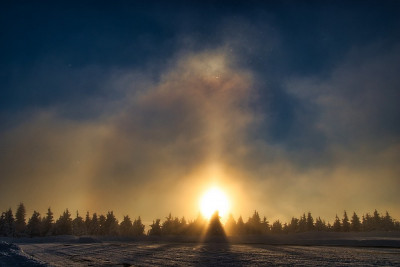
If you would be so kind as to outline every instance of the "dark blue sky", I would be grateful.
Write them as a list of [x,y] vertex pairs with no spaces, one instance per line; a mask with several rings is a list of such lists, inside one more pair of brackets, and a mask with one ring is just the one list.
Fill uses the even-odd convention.
[[[266,58],[265,51],[238,51],[243,53],[243,62],[275,87],[279,87],[280,80],[290,75],[324,75],[337,65],[346,53],[354,47],[370,43],[379,42],[383,49],[397,44],[400,37],[398,13],[400,9],[400,3],[396,1],[204,1],[94,1],[65,2],[40,1],[3,1],[0,18],[1,43],[0,47],[1,67],[1,111],[13,111],[36,106],[48,106],[56,102],[73,101],[76,97],[80,98],[100,93],[96,84],[76,85],[72,88],[66,88],[62,80],[70,78],[74,69],[95,65],[106,68],[119,67],[141,68],[150,62],[162,65],[172,55],[182,48],[179,39],[188,36],[193,39],[193,49],[203,49],[216,46],[222,41],[219,28],[227,19],[246,23],[258,34],[250,43],[255,46],[262,46],[268,39],[270,31],[279,36],[279,46],[271,48],[275,51]],[[278,102],[283,101],[274,108],[282,116],[290,116],[290,100],[280,98],[285,97],[277,93]],[[56,77],[36,77],[35,69],[44,64],[56,70]],[[231,33],[235,35],[234,28]]]
[[[77,129],[79,125],[102,124],[119,132],[120,124],[124,124],[124,130],[139,140],[149,139],[156,144],[167,147],[172,136],[183,136],[189,140],[192,132],[201,132],[204,127],[189,122],[203,117],[189,110],[191,100],[171,90],[169,96],[174,104],[159,102],[151,89],[169,85],[166,80],[180,84],[172,73],[176,70],[189,73],[188,69],[179,67],[180,59],[199,58],[192,55],[225,55],[233,65],[228,70],[233,81],[237,74],[243,82],[246,73],[251,73],[251,97],[229,108],[229,114],[224,110],[228,125],[241,125],[232,114],[248,114],[255,122],[247,123],[245,135],[231,126],[241,141],[236,140],[234,146],[245,143],[248,152],[239,157],[224,160],[226,165],[235,165],[244,173],[253,169],[253,181],[273,179],[264,170],[278,168],[273,164],[284,161],[300,172],[313,172],[316,168],[323,173],[348,165],[356,166],[351,175],[374,161],[374,170],[386,169],[389,181],[376,196],[389,195],[386,190],[399,183],[396,167],[400,133],[400,88],[400,1],[1,1],[0,6],[0,135],[7,137],[0,144],[3,153],[14,156],[0,158],[0,177],[21,177],[15,170],[3,167],[27,151],[41,153],[39,149],[30,147],[19,150],[15,148],[23,140],[48,144],[36,136],[57,135],[61,122]],[[129,159],[121,157],[104,173],[125,173],[118,166],[129,164]],[[148,101],[157,107],[142,103],[141,92],[149,91]],[[189,161],[202,159],[200,148]],[[279,189],[293,182],[282,178]],[[232,154],[232,143],[227,141],[225,151]],[[64,153],[64,147],[55,151],[50,158]],[[400,199],[391,197],[386,203],[397,204]],[[125,154],[135,158],[141,158],[127,149]],[[108,154],[106,141],[99,141]],[[140,159],[151,166],[152,159]],[[374,184],[372,176],[364,184]],[[146,135],[134,127],[146,129]],[[335,178],[325,178],[334,184]],[[181,84],[185,85],[188,81],[182,78]],[[163,133],[152,136],[156,130]],[[140,126],[131,126],[134,121]],[[201,106],[207,107],[207,100]]]

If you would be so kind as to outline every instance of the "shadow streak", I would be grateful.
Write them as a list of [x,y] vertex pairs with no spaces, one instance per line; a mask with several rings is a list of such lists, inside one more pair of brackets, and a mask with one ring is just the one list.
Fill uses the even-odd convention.
[[198,257],[195,263],[194,261],[195,266],[242,266],[241,259],[239,254],[235,253],[231,250],[231,245],[227,242],[217,242],[219,241],[213,242],[209,241],[198,245],[196,249],[198,250]]

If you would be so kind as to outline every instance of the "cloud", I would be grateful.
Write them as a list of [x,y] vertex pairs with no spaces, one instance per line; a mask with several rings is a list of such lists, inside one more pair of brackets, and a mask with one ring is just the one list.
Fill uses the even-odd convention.
[[329,138],[329,143],[344,143],[348,145],[352,143],[367,142],[374,143],[385,140],[390,143],[398,140],[399,128],[396,123],[400,118],[400,114],[396,100],[400,97],[399,87],[400,83],[396,72],[399,68],[400,48],[395,46],[385,50],[379,45],[371,45],[366,47],[358,48],[351,51],[346,60],[333,70],[328,78],[313,77],[294,79],[288,83],[288,90],[305,103],[315,106],[315,110],[319,115],[315,126]]
[[[254,208],[273,219],[287,219],[309,210],[330,220],[344,209],[365,212],[375,208],[395,211],[399,198],[394,189],[399,187],[399,153],[398,126],[392,122],[398,121],[399,111],[397,105],[399,80],[395,71],[398,67],[398,47],[382,53],[375,47],[354,50],[326,76],[292,77],[279,87],[281,95],[276,96],[277,88],[261,87],[265,78],[246,61],[246,55],[251,55],[250,47],[263,52],[260,46],[248,46],[246,41],[234,43],[227,42],[219,48],[178,52],[162,66],[150,66],[143,69],[121,69],[101,70],[96,82],[105,96],[94,99],[86,96],[77,104],[62,104],[33,111],[23,120],[0,134],[0,173],[2,177],[2,187],[9,189],[0,196],[1,203],[17,203],[22,200],[30,207],[43,211],[52,204],[57,214],[65,208],[103,212],[113,209],[119,214],[142,215],[147,221],[171,212],[192,218],[197,215],[197,200],[204,189],[214,183],[221,184],[232,198],[235,215],[249,216]],[[273,109],[266,108],[261,112],[259,106],[273,106],[276,99],[291,106],[292,118],[284,123],[289,125],[280,138],[270,138],[269,134],[280,122]],[[75,108],[81,113],[88,109],[92,116],[67,116]],[[260,98],[260,89],[268,91]]]
[[[398,89],[400,83],[395,70],[399,69],[399,47],[395,46],[385,50],[378,44],[368,46],[355,48],[326,76],[303,77],[291,78],[284,88],[288,94],[295,98],[299,104],[293,124],[296,137],[288,136],[286,142],[276,143],[275,147],[278,152],[273,160],[266,163],[264,167],[267,186],[274,187],[279,194],[274,194],[271,200],[280,203],[287,203],[287,210],[293,211],[310,209],[319,214],[327,214],[326,210],[340,212],[344,209],[366,212],[372,209],[395,211],[400,199],[393,189],[400,185],[399,174],[399,128],[397,122],[400,114],[397,102],[400,96]],[[304,145],[314,141],[315,136],[322,136],[326,140],[310,150],[303,146],[287,147],[295,141]],[[278,209],[271,208],[271,214],[277,214],[284,209],[284,204],[278,205]],[[304,109],[312,112],[304,113]],[[270,146],[274,143],[267,142]]]
[[[121,188],[121,184],[125,188],[147,186],[154,186],[154,190],[148,189],[141,198],[146,201],[154,195],[161,196],[165,199],[174,199],[171,194],[176,194],[178,189],[173,186],[187,179],[194,179],[194,183],[199,183],[204,177],[191,178],[195,172],[210,165],[224,164],[226,155],[235,151],[237,143],[244,139],[248,128],[255,122],[255,116],[249,106],[251,98],[251,75],[245,71],[233,67],[222,50],[181,56],[171,66],[154,86],[141,90],[134,89],[132,94],[124,101],[123,108],[116,114],[110,117],[108,124],[112,125],[112,132],[104,142],[94,188],[103,192],[113,187],[117,193]],[[185,192],[193,189],[184,188]],[[109,197],[114,198],[114,192]],[[182,202],[181,198],[175,201]],[[97,191],[94,195],[100,195]]]
[[90,123],[83,124],[75,121],[71,121],[60,118],[50,112],[41,112],[30,116],[25,122],[14,128],[1,134],[0,172],[2,177],[2,203],[8,204],[14,202],[23,201],[32,208],[45,210],[46,206],[51,205],[59,211],[69,205],[76,207],[83,202],[84,190],[86,182],[85,177],[88,173],[92,164],[93,148],[103,136],[101,126]]
[[[252,78],[250,73],[233,65],[222,49],[194,54],[179,55],[156,82],[142,75],[128,72],[120,72],[110,76],[110,80],[104,84],[112,90],[122,90],[125,96],[112,104],[104,103],[105,110],[96,119],[84,120],[73,120],[63,117],[58,109],[30,116],[17,127],[3,133],[1,144],[5,152],[1,159],[3,183],[13,193],[2,195],[5,201],[25,201],[37,208],[46,205],[55,205],[59,211],[65,206],[74,209],[88,209],[102,211],[118,208],[119,212],[135,212],[149,216],[159,216],[170,210],[182,213],[188,210],[194,217],[197,200],[191,207],[183,199],[196,189],[180,188],[179,183],[187,179],[198,185],[204,177],[196,176],[203,168],[224,164],[225,159],[240,153],[240,143],[246,139],[247,130],[256,122],[256,116],[251,109],[252,93]],[[46,199],[36,199],[42,191]],[[51,198],[51,203],[42,203]]]

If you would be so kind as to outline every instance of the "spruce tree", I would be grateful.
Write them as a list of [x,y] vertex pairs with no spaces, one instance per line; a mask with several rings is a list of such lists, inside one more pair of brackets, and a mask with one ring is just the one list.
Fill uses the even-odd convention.
[[177,235],[181,233],[180,230],[181,232],[181,226],[180,221],[178,217],[175,217],[172,223],[172,233],[173,235]]
[[271,231],[271,232],[276,233],[281,233],[282,231],[282,223],[278,220],[277,220],[272,224]]
[[265,234],[269,232],[270,228],[269,222],[265,216],[264,215],[262,222],[261,221],[262,227],[261,225],[263,232],[264,234],[265,232]]
[[0,218],[0,236],[5,236],[5,212],[2,212]]
[[93,234],[90,232],[91,228],[90,230],[91,224],[91,220],[90,215],[88,210],[85,217],[85,222],[84,220],[86,234],[91,235],[89,234]]
[[305,232],[307,229],[307,221],[305,213],[302,213],[304,214],[300,217],[299,222],[299,232]]
[[261,234],[266,231],[263,228],[259,214],[257,211],[254,211],[253,216],[249,218],[247,223],[246,224],[247,232],[250,234]]
[[98,234],[102,235],[106,235],[107,234],[106,227],[106,217],[102,214],[101,214],[98,219]]
[[38,212],[34,211],[31,218],[29,220],[27,226],[27,231],[30,237],[34,237],[42,235],[41,234],[41,220],[40,215]]
[[374,230],[374,226],[373,219],[369,213],[365,213],[367,214],[363,215],[362,220],[362,225],[363,231],[370,231]]
[[185,218],[186,217],[182,217],[180,221],[179,222],[179,234],[186,234],[188,225],[187,226],[187,222]]
[[71,214],[70,214],[68,209],[67,208],[56,222],[55,227],[56,229],[56,233],[59,235],[71,235],[72,233],[72,223]]
[[319,217],[316,219],[315,228],[318,231],[325,231],[327,227],[326,228],[325,222],[326,221],[324,221]]
[[105,224],[105,234],[108,235],[114,235],[112,236],[118,235],[118,222],[114,214],[113,215],[113,211],[109,211],[111,212],[108,212],[106,217]]
[[286,234],[290,232],[289,231],[288,224],[286,223],[284,223],[282,228],[282,232]]
[[4,217],[2,225],[2,231],[4,236],[10,237],[14,237],[15,235],[15,221],[11,208],[7,210],[2,217]]
[[373,230],[381,230],[381,218],[377,210],[375,209],[374,213],[373,214]]
[[357,232],[361,230],[361,223],[359,218],[355,212],[353,212],[353,215],[351,221],[351,231]]
[[237,233],[238,235],[242,235],[246,233],[245,225],[243,221],[242,216],[239,216],[237,223]]
[[128,215],[126,216],[124,216],[123,220],[120,224],[119,229],[120,227],[120,234],[123,236],[128,236],[132,235],[133,230],[132,227],[132,222]]
[[227,234],[230,235],[234,235],[238,234],[236,232],[237,229],[236,228],[236,222],[232,214],[229,214],[227,222],[225,224],[225,229]]
[[299,230],[299,219],[298,219],[294,217],[292,217],[291,221],[288,226],[288,231],[294,233],[298,232]]
[[311,214],[311,212],[308,212],[306,222],[306,227],[307,231],[311,231],[314,230],[314,220]]
[[16,233],[18,236],[22,236],[25,233],[26,229],[26,222],[25,218],[26,214],[26,210],[24,204],[21,202],[18,206],[15,216],[15,227]]
[[349,220],[347,214],[347,213],[345,210],[344,213],[342,221],[342,231],[345,232],[349,232],[350,230],[350,225]]
[[186,232],[191,235],[198,236],[202,235],[203,233],[204,228],[206,225],[206,220],[200,215],[202,214],[198,214],[197,218],[193,221],[188,224]]
[[43,218],[42,223],[42,234],[45,236],[53,234],[54,222],[53,217],[53,213],[49,207],[45,218]]
[[135,219],[132,225],[132,231],[133,235],[138,236],[144,235],[144,230],[145,226],[142,222],[141,218],[139,215],[138,219]]
[[164,219],[166,219],[162,224],[161,230],[163,235],[172,235],[173,233],[173,218],[170,212],[169,215]]
[[79,214],[77,210],[76,214],[76,218],[72,221],[72,231],[73,235],[80,236],[86,234],[85,227],[85,225],[83,219]]
[[382,221],[382,229],[386,231],[390,231],[394,230],[395,226],[394,228],[394,222],[392,218],[386,210],[386,213],[384,217],[383,217],[381,221]]
[[157,236],[161,235],[161,230],[160,219],[155,219],[157,220],[150,225],[150,229],[148,234],[151,235],[159,235]]
[[212,216],[210,219],[209,224],[207,230],[206,237],[213,237],[217,236],[221,237],[225,237],[225,232],[221,223],[218,211],[216,211]]
[[97,216],[97,213],[93,213],[91,221],[90,221],[88,233],[90,235],[99,235],[100,233],[100,224],[99,220]]
[[341,230],[341,223],[339,217],[336,215],[334,223],[332,229],[333,227],[333,231],[338,232],[342,231]]

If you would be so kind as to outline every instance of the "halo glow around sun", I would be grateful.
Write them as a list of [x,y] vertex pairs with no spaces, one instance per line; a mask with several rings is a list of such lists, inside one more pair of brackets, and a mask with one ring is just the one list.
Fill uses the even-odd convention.
[[204,195],[201,197],[200,202],[200,210],[203,216],[208,219],[212,216],[215,211],[218,211],[220,216],[222,217],[226,215],[228,213],[229,209],[229,202],[227,197],[224,192],[217,188],[218,187],[214,187],[205,192]]

